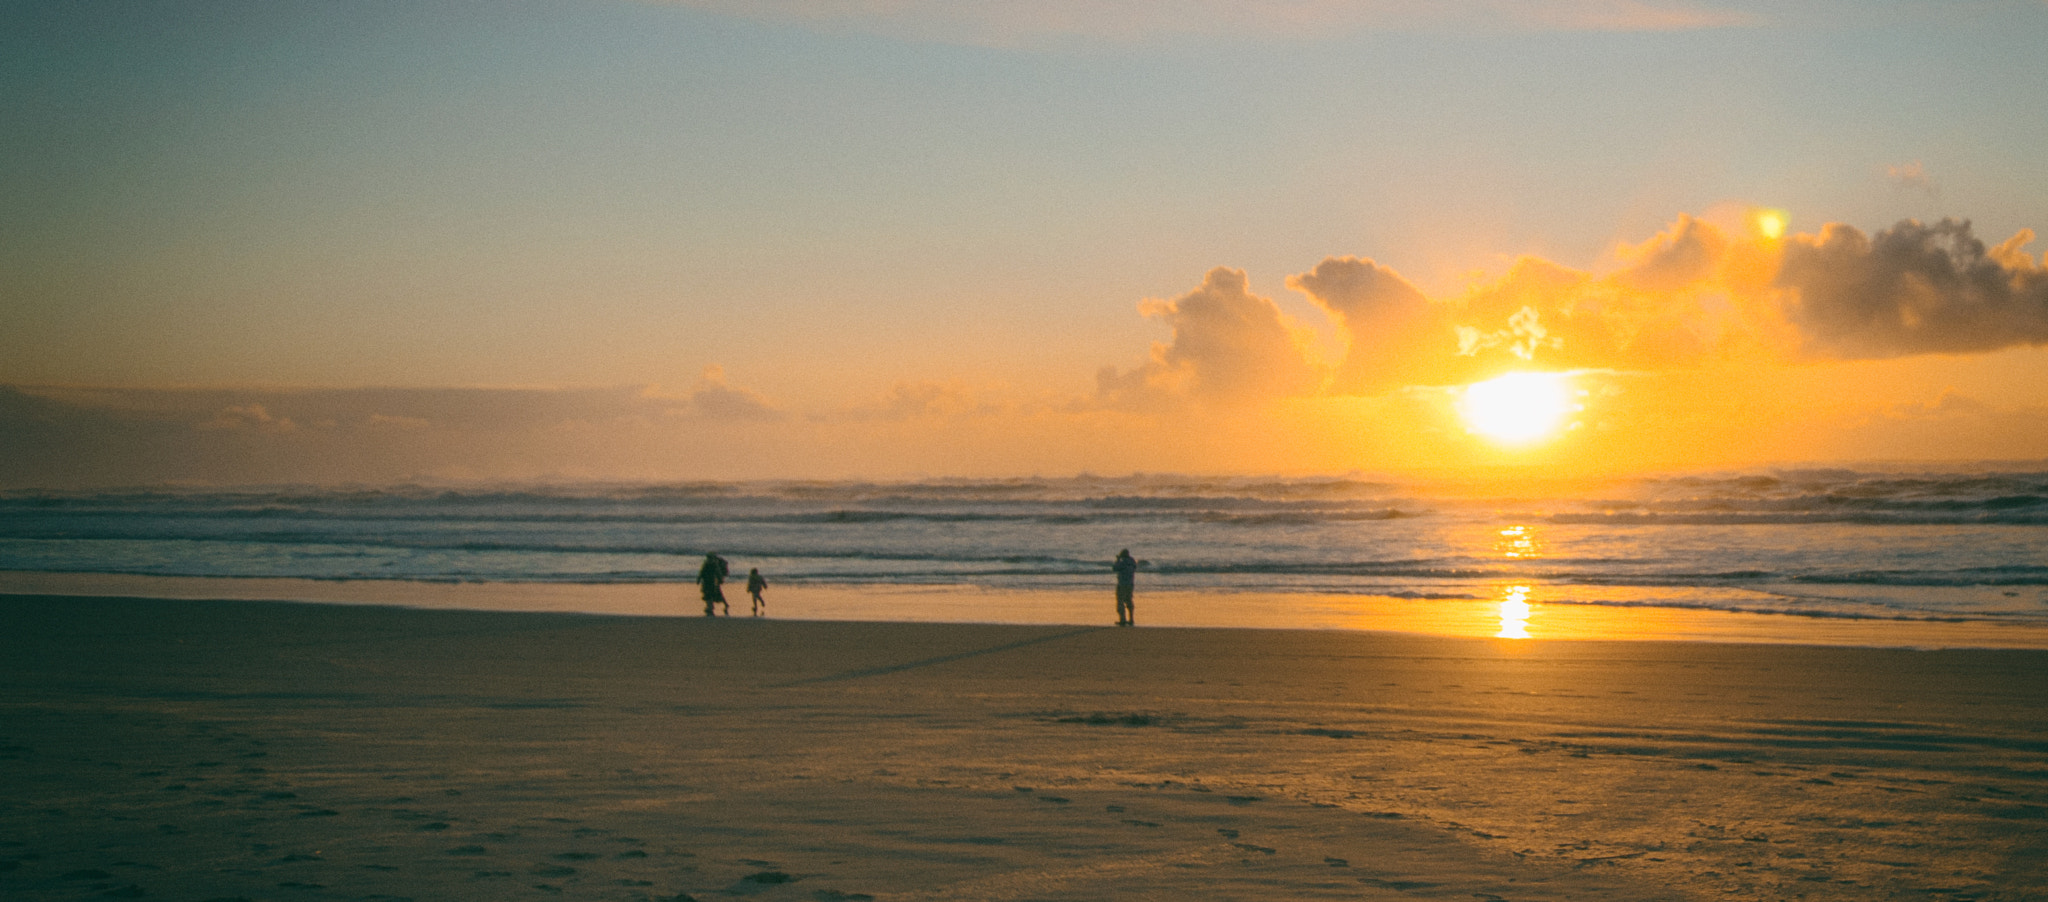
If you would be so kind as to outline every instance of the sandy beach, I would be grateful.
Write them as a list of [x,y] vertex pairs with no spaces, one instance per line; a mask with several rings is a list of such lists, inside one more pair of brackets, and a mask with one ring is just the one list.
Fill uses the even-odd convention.
[[371,606],[13,595],[0,598],[0,760],[0,897],[31,899],[1112,899],[2048,899],[2048,653],[2035,650],[1933,650],[1645,641],[1506,641],[1372,632],[747,620],[425,610]]

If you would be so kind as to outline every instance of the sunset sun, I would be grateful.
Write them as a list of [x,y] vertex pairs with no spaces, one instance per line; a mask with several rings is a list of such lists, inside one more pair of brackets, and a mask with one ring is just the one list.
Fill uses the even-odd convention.
[[1528,444],[1554,436],[1564,427],[1567,418],[1574,408],[1572,387],[1567,376],[1559,373],[1513,372],[1465,387],[1459,402],[1459,411],[1470,431],[1505,444]]
[[1784,211],[1772,209],[1765,209],[1757,212],[1754,216],[1755,225],[1760,234],[1769,239],[1776,240],[1784,236],[1788,224],[1787,215]]

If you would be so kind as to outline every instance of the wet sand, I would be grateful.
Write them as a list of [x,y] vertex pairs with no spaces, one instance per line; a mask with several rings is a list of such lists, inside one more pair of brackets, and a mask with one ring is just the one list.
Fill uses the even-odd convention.
[[[1559,589],[1521,587],[1488,599],[1414,598],[1349,594],[1160,591],[1141,584],[1136,601],[1141,625],[1270,630],[1364,630],[1479,638],[1509,635],[1537,639],[1619,639],[1926,648],[2048,648],[2048,624],[1978,620],[1878,619],[1808,616],[1659,605],[1649,589],[1633,590],[1627,605],[1566,603],[1545,599]],[[703,615],[696,585],[689,583],[516,583],[177,577],[0,571],[0,595],[56,595],[190,599],[284,600],[433,609],[605,614],[662,617]],[[1114,622],[1112,591],[1108,588],[996,590],[965,586],[797,584],[774,584],[767,593],[768,613],[777,619],[1035,625],[1106,625]],[[743,617],[750,606],[744,591],[729,583],[726,595]]]
[[1507,899],[2042,899],[2048,887],[2048,653],[2030,650],[1923,650],[1700,642],[1492,640],[1367,632],[838,622],[479,612],[231,601],[5,596],[0,609],[0,898],[329,899]]

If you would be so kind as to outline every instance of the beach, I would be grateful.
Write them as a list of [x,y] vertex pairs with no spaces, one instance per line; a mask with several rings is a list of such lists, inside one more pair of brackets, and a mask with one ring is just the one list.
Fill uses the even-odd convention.
[[2048,0],[1763,3],[1707,0],[1237,0],[1018,2],[720,0],[208,4],[11,0],[0,11],[0,902],[509,902],[963,902],[1400,900],[1404,902],[2048,902],[2048,121]]
[[0,597],[0,752],[10,776],[0,794],[0,897],[220,899],[1170,899],[2034,899],[2048,897],[2048,652],[2023,649],[1914,649],[1701,641],[1513,640],[1358,631],[727,619],[411,609],[375,605],[20,595]]

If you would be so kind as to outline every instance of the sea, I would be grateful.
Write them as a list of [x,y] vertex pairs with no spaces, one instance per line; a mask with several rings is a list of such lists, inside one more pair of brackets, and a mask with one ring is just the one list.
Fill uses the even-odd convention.
[[1150,475],[1038,478],[342,487],[175,488],[0,492],[0,572],[234,579],[595,586],[672,584],[687,591],[708,552],[726,557],[740,575],[757,568],[777,586],[972,587],[1006,599],[1108,586],[1113,555],[1126,547],[1141,560],[1143,590],[1249,596],[1283,610],[1291,598],[1370,597],[1385,605],[1495,599],[1508,587],[1556,605],[1677,608],[1839,619],[2003,622],[2048,626],[2048,465],[1935,469],[1815,468],[1665,475],[1569,482],[1514,472],[1433,477],[1330,476],[1293,478]]

